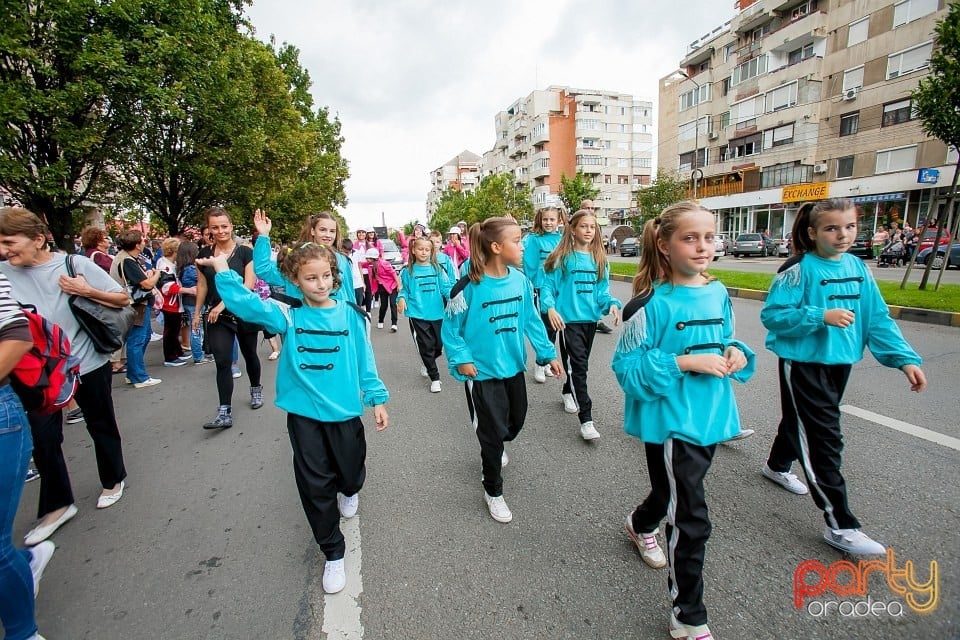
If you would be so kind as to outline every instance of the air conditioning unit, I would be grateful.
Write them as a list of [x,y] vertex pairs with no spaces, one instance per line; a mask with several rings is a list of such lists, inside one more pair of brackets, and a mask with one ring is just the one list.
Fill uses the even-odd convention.
[[712,131],[708,133],[708,139],[711,140],[717,140],[719,137],[719,133],[715,131]]
[[827,163],[821,163],[819,164],[815,164],[813,168],[813,173],[818,174],[823,174],[827,173],[828,167]]
[[844,91],[842,96],[842,100],[847,101],[853,100],[857,97],[859,90],[858,86]]

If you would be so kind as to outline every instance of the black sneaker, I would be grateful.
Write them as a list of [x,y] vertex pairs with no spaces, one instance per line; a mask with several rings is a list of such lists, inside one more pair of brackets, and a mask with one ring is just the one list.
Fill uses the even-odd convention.
[[263,406],[263,388],[262,384],[257,386],[252,386],[250,389],[250,398],[251,409],[257,410]]
[[73,424],[85,421],[84,420],[84,417],[81,409],[78,406],[78,408],[67,412],[65,418],[66,424]]
[[203,425],[203,429],[222,429],[231,428],[233,425],[230,406],[220,406],[216,417]]
[[598,321],[597,326],[597,332],[605,334],[610,334],[614,331],[602,321]]

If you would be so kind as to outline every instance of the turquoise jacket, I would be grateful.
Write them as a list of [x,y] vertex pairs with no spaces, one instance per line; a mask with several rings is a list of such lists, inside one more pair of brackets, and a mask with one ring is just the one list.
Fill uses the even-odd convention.
[[537,364],[544,365],[556,358],[556,350],[548,340],[544,326],[532,302],[532,286],[524,274],[511,267],[506,276],[499,278],[484,276],[478,284],[463,277],[453,289],[447,306],[441,334],[451,375],[461,381],[468,380],[455,369],[460,364],[473,363],[479,372],[475,380],[504,379],[512,377],[526,369],[526,352],[525,339],[529,340],[535,351]]
[[[261,235],[256,240],[253,251],[253,258],[255,274],[269,285],[285,287],[285,295],[298,299],[302,299],[302,293],[297,286],[286,278],[277,267],[276,263],[271,257],[271,246],[269,237]],[[334,250],[337,260],[337,265],[342,286],[335,290],[331,297],[346,302],[355,302],[354,284],[351,265],[348,258]]]
[[523,271],[531,281],[535,289],[540,287],[540,279],[543,275],[542,268],[544,261],[559,243],[562,236],[562,232],[557,232],[540,234],[530,233],[525,237],[523,242],[524,250],[522,263]]
[[455,283],[459,277],[459,272],[456,266],[450,256],[442,252],[437,252],[436,257],[437,263],[444,269],[447,274],[447,276],[451,283]]
[[339,422],[361,416],[365,406],[382,405],[389,399],[389,393],[378,375],[372,347],[369,341],[367,316],[355,305],[337,300],[333,308],[293,307],[286,310],[271,300],[261,300],[257,295],[243,287],[242,278],[232,270],[216,274],[217,287],[228,310],[243,320],[258,324],[270,333],[282,334],[284,347],[281,352],[276,379],[276,405],[287,412],[325,422]]
[[434,321],[443,319],[445,302],[449,295],[453,284],[443,269],[430,264],[422,265],[414,264],[412,274],[409,267],[404,267],[400,273],[402,286],[398,298],[406,301],[407,307],[405,313],[407,317],[424,320]]
[[[890,316],[889,311],[869,270],[861,259],[844,253],[839,260],[830,260],[808,253],[785,263],[772,283],[760,319],[768,331],[766,346],[781,358],[792,361],[825,364],[853,364],[862,359],[864,350],[867,346],[878,361],[885,366],[899,368],[907,364],[921,364],[921,358],[905,340],[898,326]],[[824,312],[835,308],[849,309],[855,313],[855,321],[846,328],[824,325]]]
[[610,295],[609,284],[609,264],[605,268],[603,277],[597,282],[597,266],[591,254],[575,251],[565,258],[563,266],[548,273],[541,269],[540,282],[540,312],[545,313],[554,308],[565,322],[596,322],[609,312],[612,306],[622,307],[621,302]]
[[[755,368],[755,353],[734,337],[734,314],[726,288],[716,280],[703,286],[691,287],[657,284],[648,302],[636,297],[625,306],[624,327],[612,360],[612,368],[625,394],[624,430],[648,443],[662,444],[667,438],[675,438],[701,446],[709,446],[728,439],[741,431],[740,422],[731,380],[744,382],[753,375]],[[677,361],[679,355],[702,353],[722,354],[731,345],[741,349],[747,357],[747,367],[726,378],[680,370]]]

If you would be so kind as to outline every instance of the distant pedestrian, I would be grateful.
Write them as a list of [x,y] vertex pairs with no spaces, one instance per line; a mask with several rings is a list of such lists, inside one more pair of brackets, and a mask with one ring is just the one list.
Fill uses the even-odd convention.
[[366,259],[374,298],[379,302],[379,315],[377,325],[378,330],[383,328],[388,306],[391,314],[391,321],[390,332],[397,332],[398,313],[397,304],[398,293],[401,286],[400,278],[394,270],[390,262],[384,259],[375,247],[369,247],[366,253]]
[[873,236],[871,241],[874,258],[878,258],[882,252],[890,237],[890,234],[884,226],[880,226]]

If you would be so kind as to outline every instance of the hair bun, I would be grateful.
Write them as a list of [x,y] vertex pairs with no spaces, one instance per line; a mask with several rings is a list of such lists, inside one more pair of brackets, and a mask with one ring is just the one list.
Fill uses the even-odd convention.
[[659,225],[658,226],[661,224],[661,218],[660,216],[656,216],[653,221],[655,225]]

